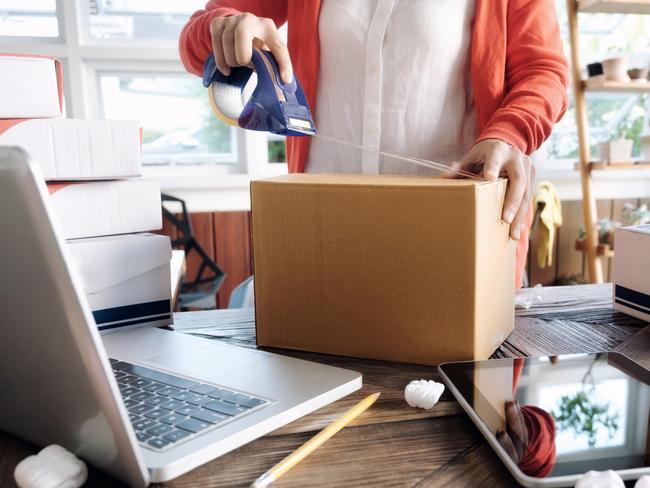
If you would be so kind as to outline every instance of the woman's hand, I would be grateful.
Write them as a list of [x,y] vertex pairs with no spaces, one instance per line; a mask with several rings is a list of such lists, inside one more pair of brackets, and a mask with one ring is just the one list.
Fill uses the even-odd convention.
[[210,28],[213,51],[217,68],[222,74],[229,76],[231,67],[245,66],[251,63],[253,47],[270,50],[273,54],[279,65],[282,80],[286,83],[290,83],[293,77],[291,63],[288,50],[279,33],[273,20],[256,16],[250,13],[243,13],[239,15],[224,17],[216,17],[211,21]]
[[534,168],[529,157],[514,147],[498,139],[486,139],[480,141],[471,147],[461,162],[451,166],[457,168],[461,168],[476,173],[481,173],[486,179],[493,181],[503,176],[508,178],[508,182],[502,216],[502,220],[510,225],[510,237],[514,240],[519,240],[531,203],[531,188],[534,177]]

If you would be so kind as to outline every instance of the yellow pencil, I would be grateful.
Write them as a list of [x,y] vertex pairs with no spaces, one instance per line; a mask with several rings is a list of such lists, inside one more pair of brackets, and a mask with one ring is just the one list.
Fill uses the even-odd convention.
[[381,393],[375,393],[370,395],[335,420],[320,432],[278,463],[252,483],[251,488],[264,488],[268,486],[310,454],[366,410],[375,402]]

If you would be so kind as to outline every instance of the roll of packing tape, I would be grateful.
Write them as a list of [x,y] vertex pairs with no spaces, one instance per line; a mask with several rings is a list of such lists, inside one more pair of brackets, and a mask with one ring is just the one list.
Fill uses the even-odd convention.
[[210,105],[213,112],[218,119],[231,126],[238,126],[238,120],[246,104],[250,98],[257,84],[257,76],[255,72],[252,72],[249,79],[245,83],[243,87],[214,80],[208,88],[208,96]]

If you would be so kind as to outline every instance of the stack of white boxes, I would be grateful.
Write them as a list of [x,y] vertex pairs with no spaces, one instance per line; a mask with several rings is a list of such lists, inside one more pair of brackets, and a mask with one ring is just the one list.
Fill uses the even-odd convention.
[[136,325],[167,325],[171,323],[171,296],[170,273],[171,245],[168,237],[145,233],[162,227],[160,188],[158,184],[141,178],[141,133],[138,123],[129,121],[61,119],[63,92],[61,64],[50,57],[7,55],[0,55],[0,145],[19,146],[26,150],[46,180],[56,220],[67,241],[72,264],[78,271],[99,330],[107,330]]

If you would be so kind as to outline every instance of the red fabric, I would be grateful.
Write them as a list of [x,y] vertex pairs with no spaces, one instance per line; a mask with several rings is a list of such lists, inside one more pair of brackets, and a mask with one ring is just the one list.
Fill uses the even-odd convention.
[[[520,469],[527,474],[538,477],[546,477],[551,473],[556,461],[556,448],[555,443],[556,433],[554,419],[547,411],[535,406],[525,405],[520,407],[528,433],[528,445],[519,463]],[[513,366],[513,397],[523,368],[524,358],[515,358]]]
[[[470,67],[479,134],[477,140],[492,138],[503,140],[527,154],[534,152],[550,134],[553,126],[567,110],[568,63],[563,53],[554,0],[476,0],[470,55]],[[261,17],[272,18],[277,26],[289,22],[288,46],[294,70],[301,82],[313,114],[317,112],[316,99],[320,55],[318,28],[320,0],[209,0],[205,8],[192,15],[181,34],[179,44],[181,59],[187,70],[200,76],[204,62],[211,49],[210,22],[214,17],[249,12]],[[289,137],[287,143],[287,158],[290,172],[303,172],[308,155],[310,139],[306,137]],[[521,286],[528,244],[528,230],[522,233],[517,252],[517,286]]]

